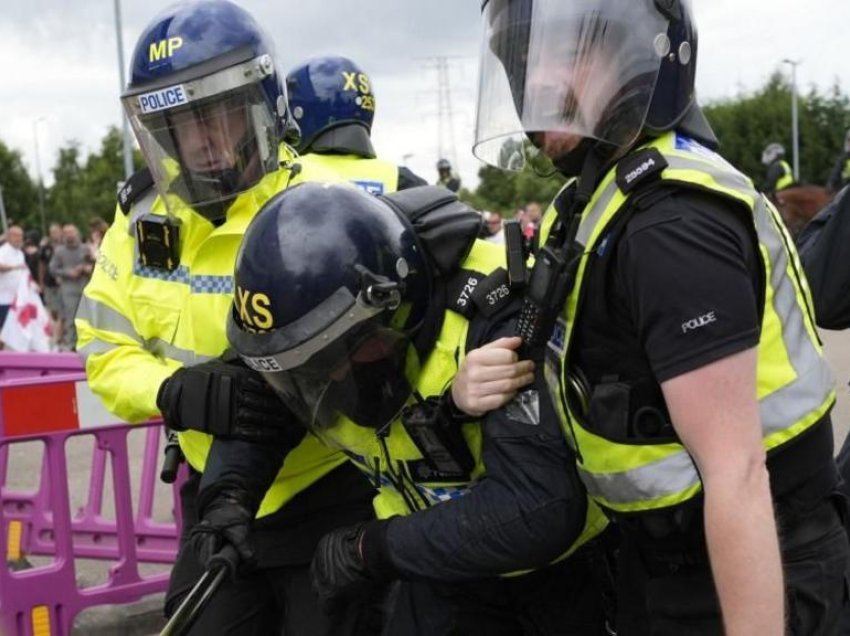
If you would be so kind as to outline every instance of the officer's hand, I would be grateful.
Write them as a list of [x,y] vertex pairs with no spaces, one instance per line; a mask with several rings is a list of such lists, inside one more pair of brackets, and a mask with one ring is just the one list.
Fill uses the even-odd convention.
[[528,359],[520,361],[517,352],[523,341],[518,336],[496,340],[468,353],[452,383],[451,392],[452,399],[456,407],[469,415],[478,417],[503,406],[511,401],[519,389],[534,381],[534,363]]
[[198,507],[201,520],[190,532],[189,541],[199,561],[207,569],[213,556],[221,555],[224,548],[229,545],[236,552],[238,563],[229,563],[231,571],[250,569],[255,566],[255,554],[249,539],[258,501],[244,490],[232,485],[223,485],[219,487],[213,486],[201,491],[198,496]]
[[157,404],[168,427],[180,431],[188,429],[198,430],[221,438],[234,438],[257,443],[282,445],[290,449],[298,445],[306,433],[306,429],[296,419],[257,372],[238,362],[231,363],[215,359],[199,365],[181,368],[163,383],[157,395]]
[[[318,597],[319,606],[325,614],[334,614],[348,604],[361,602],[375,597],[377,589],[387,584],[395,575],[389,568],[386,557],[373,558],[377,563],[367,563],[367,554],[377,555],[384,551],[383,540],[386,521],[373,521],[368,523],[334,530],[323,537],[318,544],[311,566],[311,576],[313,588]],[[366,541],[372,542],[371,550],[366,548]]]

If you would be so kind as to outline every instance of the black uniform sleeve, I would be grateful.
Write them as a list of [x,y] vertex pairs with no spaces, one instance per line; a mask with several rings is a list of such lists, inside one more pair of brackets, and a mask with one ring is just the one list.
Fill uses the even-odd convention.
[[842,154],[839,158],[830,174],[830,176],[825,187],[830,191],[835,192],[839,190],[842,186],[842,174],[844,166],[848,159],[848,154]]
[[406,167],[399,167],[398,172],[398,190],[403,190],[415,187],[428,185],[428,183],[423,179]]
[[233,439],[214,438],[206,463],[199,490],[204,490],[211,487],[220,487],[224,484],[236,485],[258,496],[258,501],[262,499],[266,492],[273,483],[287,453],[285,447],[268,444],[259,444]]
[[816,215],[803,230],[798,239],[798,249],[809,284],[815,308],[816,321],[819,326],[829,329],[842,329],[850,327],[850,263],[847,259],[845,251],[850,242],[850,186],[839,192],[833,202]]
[[775,192],[777,184],[784,174],[784,170],[780,162],[776,161],[768,167],[764,183],[761,191],[770,194]]
[[763,277],[755,230],[745,216],[749,211],[735,209],[725,201],[707,194],[676,191],[630,219],[619,246],[616,280],[621,297],[625,298],[637,336],[659,383],[756,345],[759,339]]
[[[538,378],[532,389],[506,407],[491,413],[482,422],[483,458],[487,473],[464,496],[411,515],[391,519],[385,536],[388,557],[401,578],[449,581],[471,580],[546,565],[565,552],[581,532],[585,523],[587,499],[576,472],[574,457],[565,442],[542,379]],[[512,323],[492,334],[490,340],[514,333]]]

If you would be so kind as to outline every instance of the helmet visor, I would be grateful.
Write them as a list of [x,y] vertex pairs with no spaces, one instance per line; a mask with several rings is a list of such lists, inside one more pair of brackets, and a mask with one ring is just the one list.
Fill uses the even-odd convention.
[[204,78],[150,91],[127,95],[122,100],[146,162],[161,194],[175,193],[192,206],[201,206],[228,200],[253,186],[266,174],[277,169],[276,115],[266,101],[260,84],[256,81],[246,82],[232,71],[242,68],[244,72],[255,68],[257,61],[251,61]]
[[413,383],[419,372],[418,356],[410,342],[403,334],[375,323],[371,323],[354,330],[330,345],[301,366],[287,371],[263,373],[264,377],[290,409],[320,437],[327,431],[347,420],[361,426],[379,430],[389,425],[396,419],[411,395]]
[[582,138],[591,138],[624,148],[636,140],[646,120],[663,58],[669,54],[668,20],[657,11],[650,0],[489,0],[484,8],[484,26],[474,154],[484,161],[507,170],[523,168],[528,140],[554,160],[575,148]]

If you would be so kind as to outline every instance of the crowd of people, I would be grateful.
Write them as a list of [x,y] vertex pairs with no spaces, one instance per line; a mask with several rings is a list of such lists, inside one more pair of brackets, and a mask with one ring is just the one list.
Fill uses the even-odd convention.
[[[67,243],[54,246],[47,271],[76,291],[90,272],[76,316],[78,344],[92,388],[111,412],[132,423],[160,416],[177,437],[190,474],[180,493],[183,528],[164,608],[167,616],[194,619],[191,634],[354,634],[801,635],[835,635],[847,610],[850,550],[844,525],[847,506],[833,452],[830,412],[836,397],[798,257],[768,199],[717,153],[718,142],[694,95],[697,37],[688,2],[485,0],[484,23],[475,154],[498,168],[515,169],[525,160],[516,149],[534,145],[568,180],[546,211],[535,201],[515,213],[529,249],[509,251],[498,245],[503,217],[475,211],[456,198],[460,183],[442,159],[438,187],[381,158],[370,138],[376,103],[370,76],[353,61],[336,55],[308,60],[284,75],[269,40],[252,16],[229,0],[179,3],[154,18],[137,40],[123,102],[148,168],[126,184],[94,266]],[[205,571],[223,566],[231,573],[200,616],[183,606]]]
[[[89,223],[87,240],[83,241],[80,229],[73,223],[51,223],[45,237],[36,229],[25,230],[13,221],[0,238],[0,331],[21,290],[21,280],[30,280],[50,318],[50,348],[57,351],[74,351],[76,346],[76,333],[74,319],[83,291],[92,274],[100,243],[109,226],[102,218],[94,217]],[[15,348],[4,342],[5,349]]]

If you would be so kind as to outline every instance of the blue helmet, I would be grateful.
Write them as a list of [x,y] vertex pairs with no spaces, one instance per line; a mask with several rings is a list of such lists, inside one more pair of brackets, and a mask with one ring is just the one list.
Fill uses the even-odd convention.
[[176,193],[199,212],[221,217],[223,204],[251,187],[264,175],[278,169],[278,144],[298,131],[289,114],[285,88],[278,70],[271,41],[252,17],[244,10],[228,0],[179,3],[159,14],[144,30],[133,51],[130,82],[121,98],[145,158],[161,194]]
[[417,237],[409,222],[383,201],[348,184],[320,184],[307,182],[289,189],[269,200],[247,230],[236,261],[235,276],[236,294],[227,327],[228,340],[249,366],[259,371],[292,411],[307,424],[319,429],[334,425],[340,412],[361,425],[379,427],[394,419],[410,395],[418,356],[413,341],[423,324],[430,299],[431,278]]
[[370,78],[359,66],[348,58],[332,56],[312,59],[292,69],[287,76],[286,81],[289,97],[290,109],[301,130],[300,151],[310,150],[317,139],[326,132],[345,126],[354,125],[364,128],[367,137],[371,131],[375,110],[375,99]]

